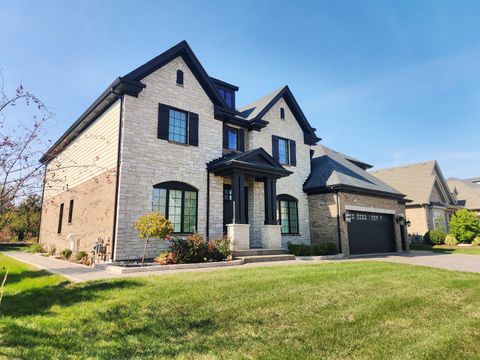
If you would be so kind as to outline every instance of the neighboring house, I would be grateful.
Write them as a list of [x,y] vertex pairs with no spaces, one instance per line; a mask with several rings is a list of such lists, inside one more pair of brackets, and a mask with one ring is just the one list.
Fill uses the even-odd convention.
[[304,186],[304,190],[309,196],[311,237],[314,243],[318,240],[335,242],[339,238],[343,249],[348,248],[350,254],[375,253],[408,250],[408,245],[406,240],[405,217],[405,196],[393,188],[365,171],[373,166],[335,151],[327,147],[318,145],[315,148],[311,174]]
[[407,232],[412,235],[424,235],[428,230],[435,229],[440,229],[447,232],[450,215],[460,208],[451,192],[447,183],[444,178],[437,162],[434,160],[426,162],[397,167],[371,172],[371,174],[403,193],[412,201],[406,205],[406,216],[410,224]]
[[476,212],[480,218],[480,178],[462,179],[451,178],[447,180],[447,182],[451,191],[457,199],[458,204],[464,207],[469,210]]
[[[71,246],[66,238],[75,237],[74,250],[90,251],[99,237],[107,242],[109,255],[112,260],[138,259],[142,253],[144,244],[137,239],[134,224],[138,217],[153,210],[161,212],[173,223],[175,236],[184,236],[195,231],[209,238],[217,238],[227,234],[237,249],[263,248],[270,249],[286,248],[288,242],[307,244],[324,241],[318,225],[311,226],[317,220],[310,200],[317,196],[317,189],[303,189],[303,184],[316,176],[311,173],[311,157],[319,140],[288,87],[283,87],[257,101],[237,109],[236,102],[238,87],[208,75],[187,43],[183,41],[140,67],[113,82],[41,159],[47,168],[44,190],[40,236],[40,242],[46,246],[55,245],[58,250]],[[397,200],[384,205],[376,204],[376,195],[362,190],[365,195],[375,197],[370,203],[367,199],[353,210],[368,213],[386,210],[389,232],[384,232],[392,245],[388,250],[399,250],[396,222],[403,215],[401,195],[389,189],[384,197]],[[156,255],[164,242],[152,241],[148,249],[148,256]],[[349,245],[344,234],[342,247],[336,239],[329,237],[345,254],[349,254]],[[349,163],[365,177],[363,163],[350,158]],[[363,248],[383,252],[383,246],[369,246]],[[326,226],[337,230],[336,224],[329,221]]]

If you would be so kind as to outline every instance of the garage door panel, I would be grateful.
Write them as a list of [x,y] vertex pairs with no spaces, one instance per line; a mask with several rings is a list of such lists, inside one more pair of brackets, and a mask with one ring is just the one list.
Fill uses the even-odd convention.
[[371,253],[392,252],[396,251],[395,236],[394,229],[393,216],[388,214],[371,213],[363,212],[351,212],[351,221],[348,225],[348,233],[350,249],[350,254],[364,254]]

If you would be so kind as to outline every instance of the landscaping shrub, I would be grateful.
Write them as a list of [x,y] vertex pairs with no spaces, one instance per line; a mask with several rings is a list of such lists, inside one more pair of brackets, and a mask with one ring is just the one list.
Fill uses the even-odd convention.
[[178,263],[176,256],[174,253],[168,252],[169,253],[165,253],[158,256],[154,259],[155,262],[161,265],[165,265],[176,264]]
[[217,261],[221,261],[231,259],[232,254],[231,243],[226,237],[216,239],[212,240],[211,239],[208,243],[207,256],[208,260]]
[[456,212],[452,216],[450,220],[450,233],[455,236],[459,243],[470,243],[474,240],[477,235],[480,235],[480,221],[475,213],[465,209],[461,209]]
[[445,239],[446,235],[444,231],[438,229],[436,230],[431,230],[427,233],[429,234],[428,237],[430,242],[435,245],[439,245],[444,244]]
[[56,254],[57,250],[55,245],[53,244],[51,245],[50,246],[48,251],[48,255],[50,256],[54,256]]
[[448,245],[457,245],[458,243],[457,239],[452,235],[451,234],[447,234],[445,238],[445,239],[444,243]]
[[61,253],[62,257],[63,258],[67,260],[71,257],[72,253],[72,250],[68,249],[63,249]]
[[75,260],[78,262],[83,262],[88,256],[86,252],[85,251],[82,251],[78,252],[75,256]]
[[40,244],[35,243],[31,245],[28,250],[29,253],[44,253],[46,252],[42,245]]
[[207,243],[200,234],[195,233],[186,238],[172,238],[170,244],[169,251],[175,255],[175,260],[179,263],[195,263],[209,261],[221,261],[230,259],[232,254],[230,241],[225,237],[208,241]]
[[337,253],[337,249],[335,244],[331,242],[322,243],[311,246],[303,244],[294,244],[288,243],[288,251],[296,256],[315,256],[328,255],[332,255]]
[[472,242],[472,245],[480,246],[480,235],[477,235]]

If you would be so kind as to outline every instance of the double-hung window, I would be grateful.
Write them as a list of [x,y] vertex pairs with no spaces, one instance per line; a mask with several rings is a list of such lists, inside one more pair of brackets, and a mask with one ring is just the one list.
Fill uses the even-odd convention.
[[179,110],[169,109],[169,127],[168,140],[180,143],[187,143],[187,113]]
[[298,211],[298,201],[293,197],[289,195],[277,195],[278,205],[278,209],[281,228],[281,233],[286,235],[291,234],[299,234]]
[[197,190],[191,186],[180,182],[165,182],[154,186],[152,197],[152,210],[160,213],[170,220],[174,228],[174,233],[192,233],[196,230],[197,220]]
[[272,134],[272,155],[279,163],[283,165],[296,166],[296,143],[294,140],[283,138]]

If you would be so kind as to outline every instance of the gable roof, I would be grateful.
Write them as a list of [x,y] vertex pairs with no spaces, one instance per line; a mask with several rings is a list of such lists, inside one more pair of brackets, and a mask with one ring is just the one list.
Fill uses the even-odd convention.
[[309,123],[288,86],[284,86],[251,103],[240,108],[239,112],[241,116],[251,123],[262,121],[265,121],[261,118],[283,97],[304,133],[304,139],[306,144],[313,145],[321,140],[315,133],[316,129],[311,127],[310,123]]
[[367,172],[362,168],[354,164],[349,156],[340,153],[325,146],[318,145],[315,150],[315,157],[311,161],[311,172],[309,177],[305,183],[303,188],[306,193],[311,194],[325,192],[337,189],[342,190],[355,190],[361,192],[374,194],[401,199],[405,196],[395,189]]
[[41,158],[39,162],[47,163],[60,151],[81,133],[100,115],[123,94],[137,97],[140,92],[147,86],[140,81],[144,78],[179,56],[183,57],[182,58],[189,67],[214,105],[220,108],[228,109],[223,99],[218,93],[213,81],[221,81],[209,77],[186,41],[182,41],[139,67],[125,75],[117,78],[67,130],[47,151]]
[[263,176],[268,174],[278,178],[292,174],[292,172],[287,170],[275,159],[262,148],[258,148],[241,153],[231,153],[214,160],[207,164],[207,169],[218,175],[226,175],[235,170],[241,170],[254,176]]
[[475,210],[480,211],[480,185],[473,182],[472,183],[472,179],[461,179],[451,178],[447,180],[447,182],[452,192],[455,188],[457,191],[457,195],[458,203],[462,205],[466,208],[470,210]]
[[419,205],[430,205],[432,202],[431,198],[436,184],[445,200],[445,205],[456,205],[456,202],[452,195],[448,186],[435,159],[431,161],[384,169],[371,172],[372,175],[392,186],[401,192],[407,195],[408,198],[412,200],[412,204]]

